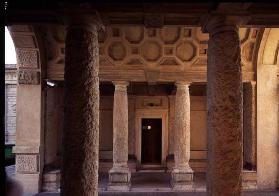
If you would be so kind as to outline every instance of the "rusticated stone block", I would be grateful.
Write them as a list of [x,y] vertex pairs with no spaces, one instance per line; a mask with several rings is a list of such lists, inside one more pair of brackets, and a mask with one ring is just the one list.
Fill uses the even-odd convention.
[[38,157],[35,153],[34,155],[17,155],[16,158],[16,167],[17,173],[34,173],[38,172]]
[[40,72],[31,70],[19,70],[18,75],[18,83],[21,84],[31,84],[36,85],[40,84]]

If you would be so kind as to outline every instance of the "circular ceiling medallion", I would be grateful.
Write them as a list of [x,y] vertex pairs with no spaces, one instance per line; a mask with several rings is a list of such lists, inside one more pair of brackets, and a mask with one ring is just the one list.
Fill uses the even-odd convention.
[[128,41],[132,44],[136,44],[140,42],[143,38],[144,34],[143,27],[139,26],[132,26],[128,27],[125,27],[124,31],[125,33],[125,37],[127,40]]
[[112,59],[117,61],[122,60],[125,58],[126,54],[126,49],[122,42],[118,41],[120,42],[115,42],[111,43],[111,44],[108,49],[108,53],[109,55]]
[[160,35],[161,33],[161,37],[165,44],[173,44],[178,40],[180,33],[180,28],[178,27],[165,27],[161,30]]
[[194,45],[190,42],[183,42],[179,44],[176,49],[176,54],[179,59],[183,61],[189,61],[194,57],[195,53],[195,49]]
[[150,61],[155,61],[159,59],[161,57],[162,53],[161,49],[160,44],[155,41],[148,41],[144,43],[141,48],[141,52],[145,60]]

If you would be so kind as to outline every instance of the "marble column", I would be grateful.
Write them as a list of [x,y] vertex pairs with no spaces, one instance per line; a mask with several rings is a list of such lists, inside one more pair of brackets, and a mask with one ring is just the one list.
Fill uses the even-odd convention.
[[252,82],[247,82],[243,84],[243,135],[243,157],[244,169],[253,170],[257,169],[256,168],[256,82],[254,81],[250,81]]
[[128,104],[127,87],[129,83],[124,81],[116,81],[112,83],[114,83],[115,89],[114,95],[113,116],[113,166],[109,172],[109,183],[108,190],[130,190],[130,183],[131,173],[128,167]]
[[99,61],[98,30],[99,26],[94,21],[89,21],[84,18],[79,17],[69,21],[66,29],[65,52],[65,73],[64,78],[65,82],[64,91],[64,108],[64,124],[62,148],[62,164],[61,195],[74,196],[80,195],[87,196],[98,195],[98,165],[99,143],[99,79],[98,75],[99,69]]
[[240,49],[240,45],[238,28],[235,24],[235,21],[230,20],[224,16],[213,16],[206,25],[205,30],[209,33],[208,52],[207,83],[207,106],[208,112],[207,121],[208,143],[207,182],[207,194],[211,196],[234,196],[241,195],[242,183],[242,130],[243,122],[242,77]]
[[174,155],[175,165],[172,172],[172,183],[173,189],[178,190],[186,190],[192,188],[193,176],[193,170],[189,167],[190,153],[190,101],[189,88],[190,82],[177,82],[176,84],[177,88],[175,102],[175,134],[174,139],[175,143],[174,148]]

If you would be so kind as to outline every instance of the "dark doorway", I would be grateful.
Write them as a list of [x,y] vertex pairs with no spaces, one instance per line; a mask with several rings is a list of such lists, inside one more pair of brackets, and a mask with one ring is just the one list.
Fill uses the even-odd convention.
[[159,164],[161,163],[161,159],[162,139],[162,119],[158,119],[144,118],[142,120],[142,137],[141,154],[142,164]]

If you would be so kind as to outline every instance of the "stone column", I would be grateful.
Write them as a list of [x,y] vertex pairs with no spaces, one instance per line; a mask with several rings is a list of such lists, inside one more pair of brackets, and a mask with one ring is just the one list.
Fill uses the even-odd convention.
[[111,170],[110,168],[109,175],[109,183],[108,190],[130,190],[130,181],[131,175],[130,171],[128,167],[128,112],[128,104],[127,87],[129,83],[124,81],[117,81],[113,82],[115,86],[114,98],[113,115],[113,166]]
[[189,167],[190,153],[190,101],[189,88],[190,82],[177,82],[176,84],[177,88],[175,102],[175,134],[174,139],[175,143],[174,148],[174,152],[175,166],[172,172],[172,183],[173,189],[178,190],[184,190],[192,188],[193,176],[193,170]]
[[64,124],[62,150],[62,164],[61,195],[74,196],[78,195],[89,196],[98,195],[98,165],[99,143],[99,76],[98,78],[99,66],[98,25],[93,18],[84,18],[79,15],[79,18],[67,18],[67,23],[65,46],[65,73],[64,78],[65,82],[64,93]]
[[256,83],[255,81],[251,81],[243,84],[243,115],[243,148],[244,152],[243,153],[243,157],[244,169],[253,170],[257,169],[256,168]]
[[213,16],[208,22],[205,28],[206,32],[209,32],[208,52],[207,83],[207,103],[208,111],[207,122],[208,140],[207,191],[208,195],[221,196],[234,196],[241,195],[242,173],[242,136],[243,116],[242,109],[243,105],[242,96],[242,78],[239,34],[238,29],[234,22],[227,19],[226,16]]

